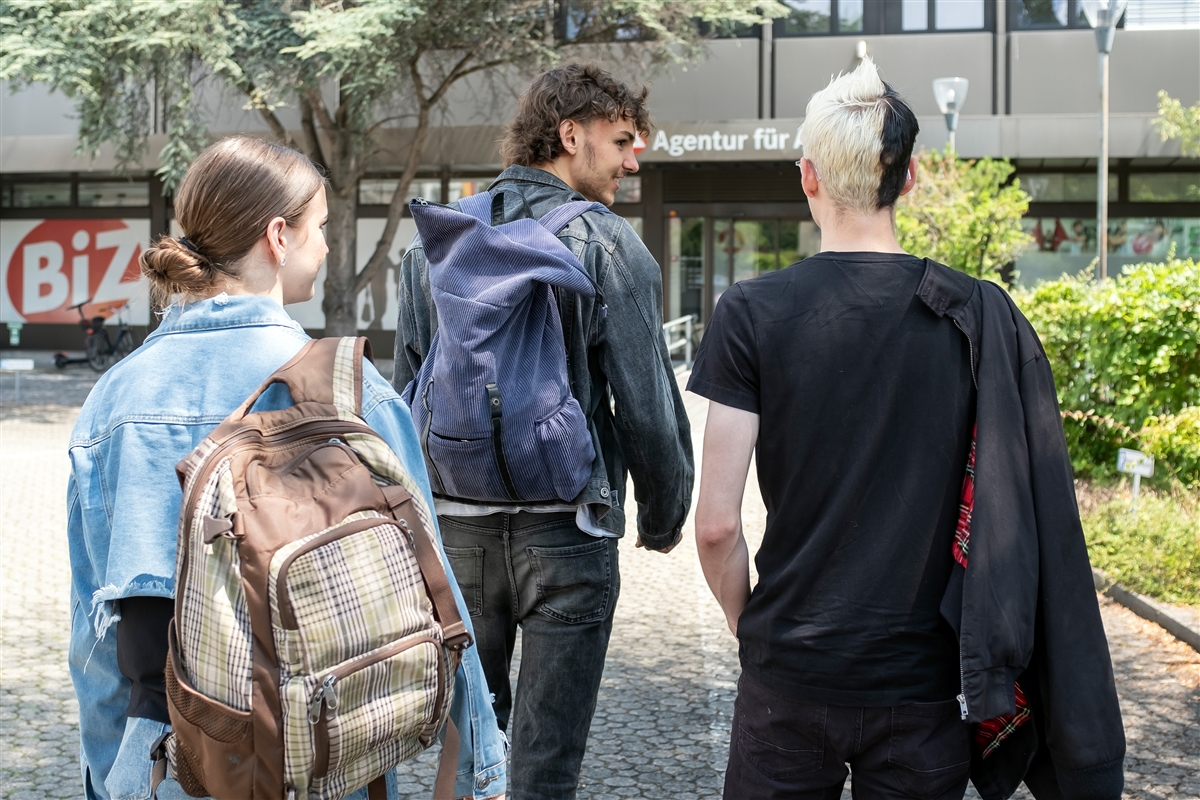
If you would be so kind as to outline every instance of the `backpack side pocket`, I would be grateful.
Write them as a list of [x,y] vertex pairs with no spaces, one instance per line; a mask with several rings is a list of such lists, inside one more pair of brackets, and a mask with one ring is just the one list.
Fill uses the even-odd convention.
[[535,424],[539,449],[550,474],[555,495],[564,502],[570,502],[582,491],[591,473],[591,466],[595,456],[593,444],[582,409],[574,397],[568,395],[560,406],[552,413]]
[[199,692],[189,683],[180,661],[174,620],[168,630],[168,657],[165,669],[165,679],[169,713],[175,733],[171,772],[186,793],[192,796],[252,797],[254,784],[255,756],[251,720],[252,712],[234,709]]

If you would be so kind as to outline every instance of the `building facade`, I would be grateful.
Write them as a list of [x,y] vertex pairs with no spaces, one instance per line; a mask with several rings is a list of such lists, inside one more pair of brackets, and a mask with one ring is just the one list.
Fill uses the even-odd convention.
[[[642,169],[624,182],[615,209],[629,220],[662,265],[666,318],[694,315],[701,328],[722,292],[736,281],[786,266],[821,247],[794,164],[803,152],[797,137],[809,96],[869,54],[920,117],[919,147],[942,148],[948,135],[931,88],[934,78],[956,76],[970,80],[955,143],[961,157],[1008,157],[1033,201],[1024,224],[1035,242],[1015,264],[1023,284],[1081,270],[1095,257],[1099,98],[1096,44],[1077,0],[786,0],[792,13],[774,24],[708,42],[706,59],[652,76],[650,101],[656,128],[639,154]],[[0,323],[22,323],[21,346],[79,347],[77,302],[122,306],[136,326],[151,324],[144,286],[137,280],[136,253],[153,235],[171,230],[170,201],[153,175],[155,138],[142,173],[115,175],[111,156],[79,158],[70,102],[36,88],[4,96],[0,123]],[[1200,100],[1200,3],[1195,0],[1131,0],[1111,55],[1109,225],[1110,275],[1124,264],[1176,255],[1200,256],[1200,160],[1181,157],[1178,142],[1163,142],[1153,124],[1160,89],[1190,106]],[[460,84],[446,102],[410,194],[446,202],[483,190],[501,169],[496,143],[521,87],[496,95],[494,80]],[[359,190],[358,253],[363,265],[378,241],[410,131],[394,127],[383,132],[380,153]],[[359,326],[376,333],[386,353],[395,323],[396,274],[393,267],[359,296]],[[210,93],[214,136],[236,131],[267,132],[236,94]],[[323,328],[319,295],[293,312],[313,332]],[[416,228],[405,219],[389,253],[395,265]]]

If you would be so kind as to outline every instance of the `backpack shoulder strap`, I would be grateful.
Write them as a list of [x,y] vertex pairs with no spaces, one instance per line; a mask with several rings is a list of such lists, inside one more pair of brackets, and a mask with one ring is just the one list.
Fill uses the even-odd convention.
[[566,225],[586,212],[595,210],[610,213],[608,208],[598,202],[588,201],[572,201],[556,208],[540,218],[539,222],[553,234],[557,235]]
[[492,196],[489,192],[485,191],[458,200],[460,211],[477,219],[490,227],[492,223]]
[[363,358],[373,359],[372,348],[368,337],[341,337],[337,342],[332,373],[333,404],[343,413],[348,412],[356,417],[362,417]]
[[289,361],[277,370],[237,409],[229,416],[228,421],[241,421],[261,395],[271,386],[278,383],[286,384],[294,403],[310,402],[333,406],[357,416],[361,416],[362,358],[371,356],[370,342],[365,337],[330,337],[310,341]]

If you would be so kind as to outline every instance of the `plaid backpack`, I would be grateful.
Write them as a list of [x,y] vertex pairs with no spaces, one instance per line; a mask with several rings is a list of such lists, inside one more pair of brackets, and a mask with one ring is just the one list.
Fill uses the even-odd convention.
[[[458,613],[434,538],[430,512],[415,481],[386,443],[361,418],[362,361],[366,339],[330,339],[311,341],[208,436],[177,468],[184,489],[177,556],[175,614],[170,626],[166,686],[173,733],[163,745],[172,774],[189,795],[244,800],[333,800],[369,784],[371,800],[384,796],[384,774],[432,744],[448,714],[457,666],[470,637]],[[248,413],[255,400],[275,382],[287,385],[295,405],[283,410]]]

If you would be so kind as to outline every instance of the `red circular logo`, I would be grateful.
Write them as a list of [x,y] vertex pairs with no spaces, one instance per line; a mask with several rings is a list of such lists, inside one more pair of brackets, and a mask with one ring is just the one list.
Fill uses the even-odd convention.
[[89,318],[106,308],[115,309],[125,304],[140,277],[139,260],[141,246],[136,235],[122,220],[46,220],[31,230],[16,247],[5,269],[5,286],[13,306],[26,321],[42,323],[69,323],[78,321],[80,315],[70,307],[89,299],[93,302],[82,309]]

